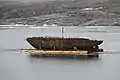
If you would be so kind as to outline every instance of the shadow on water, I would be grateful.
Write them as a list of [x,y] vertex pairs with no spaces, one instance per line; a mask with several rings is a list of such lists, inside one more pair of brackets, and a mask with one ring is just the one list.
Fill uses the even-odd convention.
[[65,57],[61,58],[63,57],[34,57],[30,55],[27,55],[27,59],[31,62],[35,62],[40,60],[44,60],[47,61],[45,60],[50,61],[87,61],[85,62],[92,61],[99,61],[101,59],[99,57],[89,58],[82,57],[78,58]]

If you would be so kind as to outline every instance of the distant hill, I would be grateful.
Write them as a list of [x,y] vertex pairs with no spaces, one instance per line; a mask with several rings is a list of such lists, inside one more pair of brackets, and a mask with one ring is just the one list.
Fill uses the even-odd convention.
[[49,24],[54,24],[71,26],[74,25],[78,26],[79,25],[102,25],[111,26],[120,25],[120,1],[118,0],[67,0],[63,1],[48,1],[29,3],[17,2],[11,1],[4,1],[0,2],[0,24],[15,24],[19,23],[26,24],[34,24],[38,25]]

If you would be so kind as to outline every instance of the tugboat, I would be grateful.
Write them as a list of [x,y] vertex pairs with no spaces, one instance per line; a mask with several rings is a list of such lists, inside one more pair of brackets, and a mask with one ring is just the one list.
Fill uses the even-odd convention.
[[63,37],[57,37],[46,36],[42,37],[29,37],[26,39],[28,43],[36,49],[37,50],[32,50],[24,51],[29,53],[33,56],[49,57],[78,57],[83,56],[87,57],[85,56],[90,57],[96,57],[100,56],[95,52],[103,52],[103,49],[101,49],[100,50],[99,45],[103,43],[103,40],[92,40],[85,38],[79,38]]

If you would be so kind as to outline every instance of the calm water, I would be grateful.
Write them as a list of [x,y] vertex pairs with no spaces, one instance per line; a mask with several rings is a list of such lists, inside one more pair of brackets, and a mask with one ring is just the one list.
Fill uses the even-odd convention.
[[100,46],[105,49],[105,50],[104,54],[101,54],[99,59],[93,59],[89,60],[85,59],[81,60],[69,59],[58,59],[36,58],[32,58],[28,55],[26,55],[19,52],[21,51],[5,51],[5,49],[23,49],[32,48],[25,40],[26,37],[31,36],[61,36],[61,33],[60,28],[34,28],[36,29],[28,28],[22,28],[18,29],[14,29],[0,30],[0,80],[120,80],[120,46],[119,48],[120,42],[120,29],[118,28],[101,28],[97,29],[79,28],[65,28],[65,31],[64,36],[68,36],[85,37],[92,39],[100,39],[104,40],[104,43]]

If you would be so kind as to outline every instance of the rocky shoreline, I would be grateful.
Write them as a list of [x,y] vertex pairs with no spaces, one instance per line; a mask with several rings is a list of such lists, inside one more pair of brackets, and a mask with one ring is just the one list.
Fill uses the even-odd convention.
[[[79,25],[86,26],[120,26],[120,17],[119,10],[116,10],[120,8],[118,4],[120,3],[120,1],[116,0],[114,0],[114,2],[113,4],[113,0],[105,0],[102,2],[103,1],[94,0],[90,0],[94,2],[90,2],[89,0],[86,0],[87,2],[86,2],[83,0],[77,0],[75,1],[55,1],[35,3],[31,3],[27,4],[25,3],[13,4],[9,4],[1,6],[0,7],[1,11],[0,12],[0,24],[2,25],[19,24],[35,25],[40,26],[46,24],[50,25],[54,24],[60,26],[81,26]],[[89,2],[89,3],[90,4],[86,3]]]

